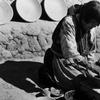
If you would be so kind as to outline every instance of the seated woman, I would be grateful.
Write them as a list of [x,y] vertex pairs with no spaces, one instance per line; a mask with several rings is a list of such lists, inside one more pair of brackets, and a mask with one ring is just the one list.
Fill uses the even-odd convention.
[[[41,82],[46,85],[49,86],[55,86],[64,90],[64,91],[68,91],[74,89],[79,85],[78,82],[76,82],[78,85],[75,85],[75,83],[73,80],[74,78],[81,74],[83,74],[85,75],[86,73],[84,73],[87,68],[91,69],[94,73],[94,74],[90,71],[88,73],[90,73],[92,75],[97,74],[99,73],[98,70],[95,70],[94,66],[93,66],[96,61],[95,58],[94,54],[95,54],[95,42],[96,33],[93,31],[95,27],[99,25],[100,23],[100,2],[96,1],[91,1],[82,5],[75,5],[70,8],[69,7],[68,13],[59,23],[56,28],[52,36],[52,39],[53,43],[51,47],[47,51],[44,58],[44,66],[45,67],[41,68],[40,73]],[[55,60],[57,59],[64,59],[62,60]],[[59,61],[61,61],[61,65],[60,66]],[[68,80],[72,80],[72,81],[68,81]],[[55,61],[57,63],[55,64]],[[57,64],[59,65],[56,66],[56,65]]]

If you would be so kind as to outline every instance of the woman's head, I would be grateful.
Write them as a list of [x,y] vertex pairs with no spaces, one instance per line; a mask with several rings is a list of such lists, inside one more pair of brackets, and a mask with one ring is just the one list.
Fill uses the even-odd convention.
[[100,2],[96,1],[91,1],[87,3],[86,3],[81,7],[80,14],[80,20],[83,20],[87,23],[91,22],[91,20],[96,20],[99,24],[100,22]]
[[99,25],[100,23],[100,2],[96,1],[91,1],[87,3],[86,3],[81,7],[80,14],[80,18],[79,18],[81,25],[83,28],[84,29],[86,30],[84,31],[87,31],[94,27]]

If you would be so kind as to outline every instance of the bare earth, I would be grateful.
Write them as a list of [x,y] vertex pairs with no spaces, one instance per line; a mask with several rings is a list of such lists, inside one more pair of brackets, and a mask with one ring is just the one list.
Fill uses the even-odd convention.
[[40,91],[37,87],[36,89],[35,86],[33,83],[26,80],[28,78],[36,82],[37,84],[38,82],[38,69],[41,67],[42,63],[34,62],[28,62],[30,63],[26,62],[24,63],[19,65],[19,66],[16,64],[12,62],[11,63],[7,62],[9,63],[5,63],[4,65],[0,65],[0,100],[36,100],[35,93],[39,92]]

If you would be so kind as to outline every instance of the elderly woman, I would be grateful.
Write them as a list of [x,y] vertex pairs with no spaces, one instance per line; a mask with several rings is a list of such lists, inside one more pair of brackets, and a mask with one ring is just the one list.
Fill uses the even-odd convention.
[[[95,69],[93,65],[96,62],[95,59],[94,55],[95,51],[95,38],[96,34],[92,31],[91,30],[100,24],[100,2],[96,1],[91,1],[87,3],[86,3],[83,5],[75,5],[70,8],[69,7],[68,13],[59,23],[56,28],[52,36],[53,43],[51,47],[47,51],[44,58],[44,64],[43,68],[41,68],[40,74],[41,82],[46,85],[49,86],[57,86],[60,88],[61,88],[66,91],[70,90],[75,89],[75,83],[74,81],[75,77],[76,77],[82,74],[85,76],[86,73],[85,73],[88,68],[91,69],[88,73],[89,73],[92,75],[98,74],[98,73]],[[97,73],[95,73],[96,71]]]

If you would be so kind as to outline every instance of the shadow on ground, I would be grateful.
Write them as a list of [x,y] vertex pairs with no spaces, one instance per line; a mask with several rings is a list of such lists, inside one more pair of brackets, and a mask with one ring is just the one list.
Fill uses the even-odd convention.
[[29,78],[37,84],[39,85],[38,82],[39,84],[38,80],[39,76],[38,78],[39,69],[43,66],[43,63],[36,62],[24,61],[19,62],[13,61],[9,61],[5,62],[6,63],[0,65],[0,77],[7,82],[19,88],[24,90],[29,93],[32,92],[36,92],[40,89],[38,88],[36,88],[35,85],[30,82],[25,79],[28,78]]

